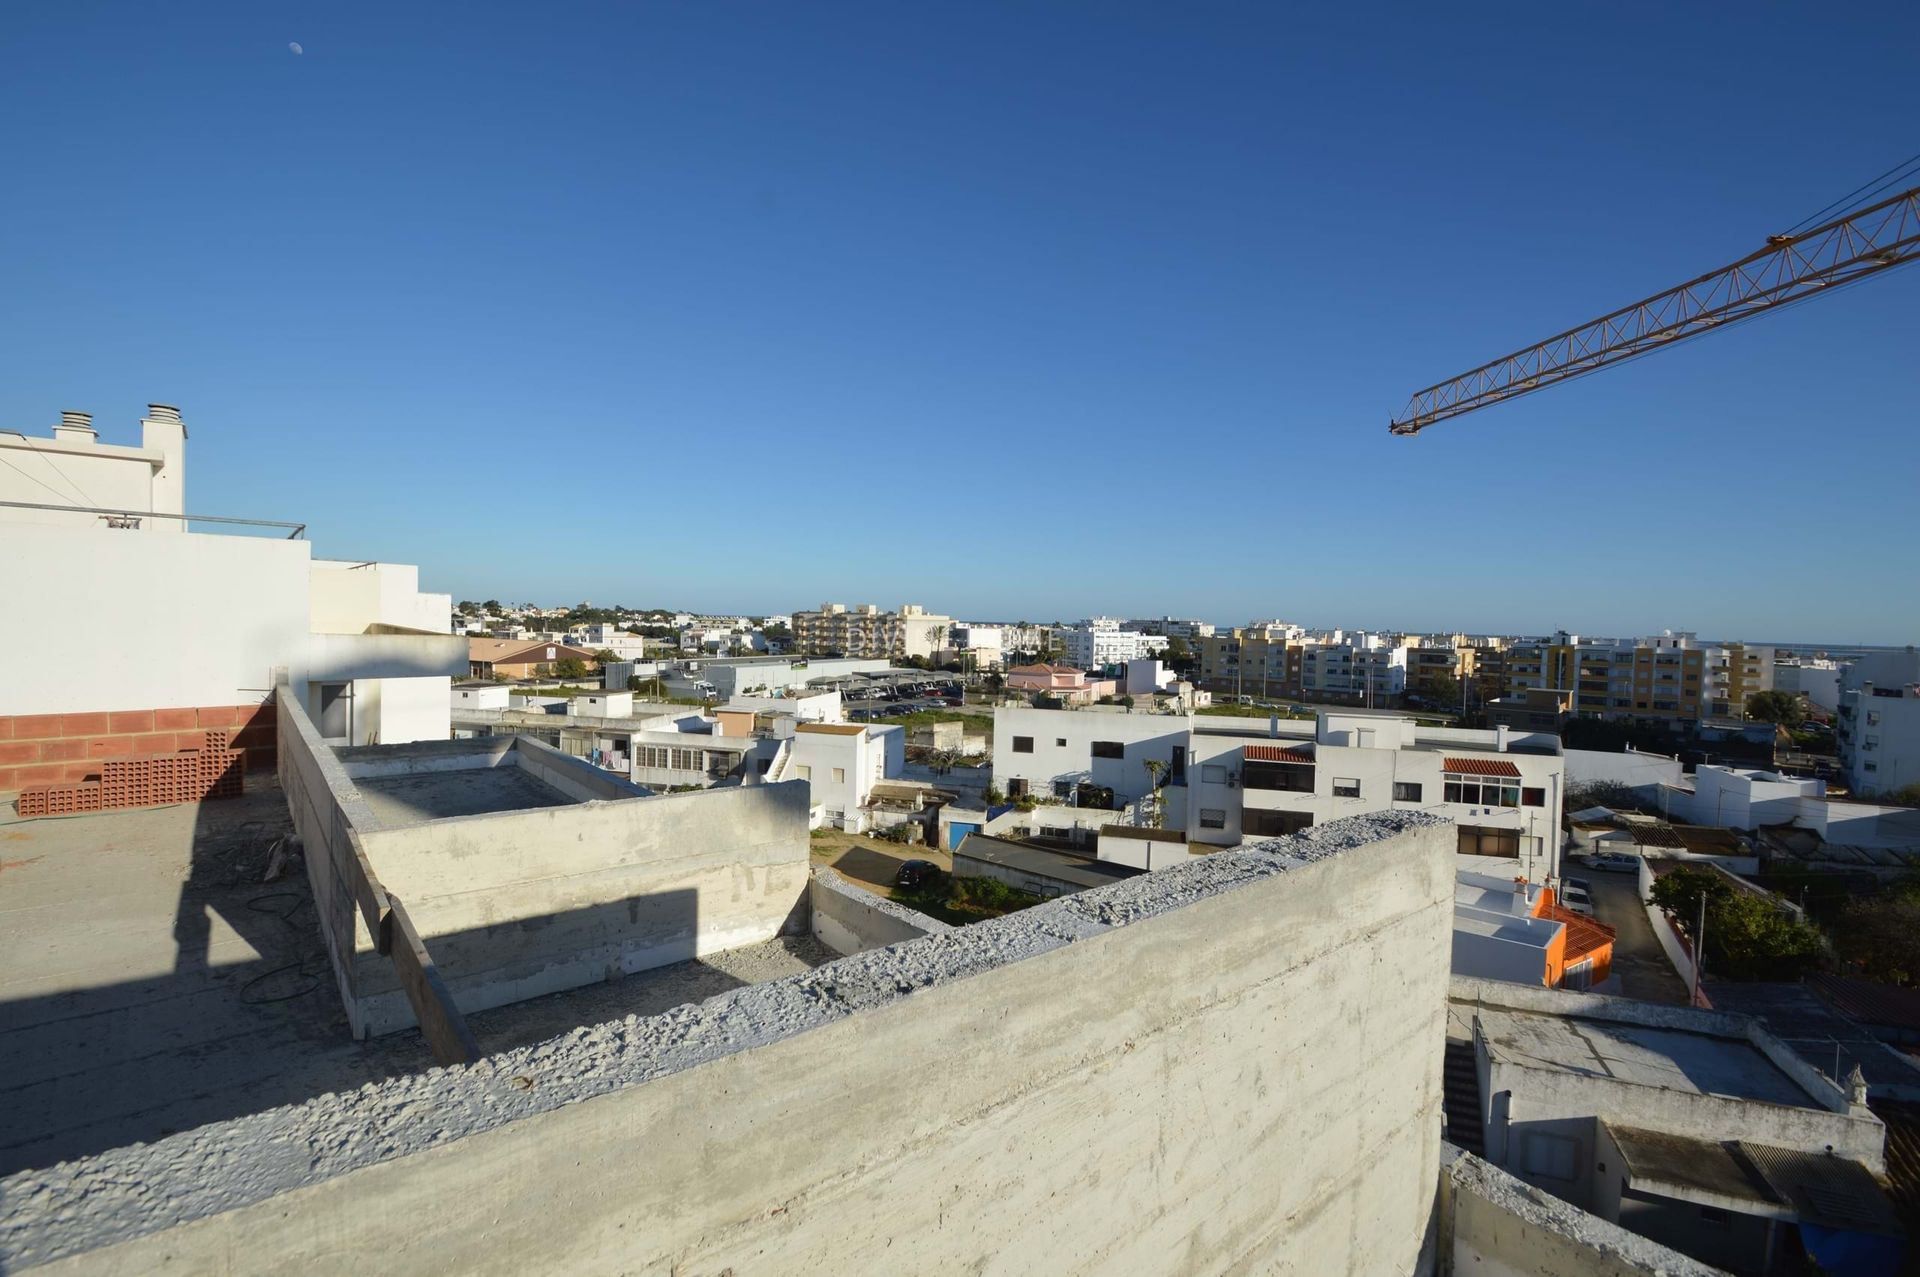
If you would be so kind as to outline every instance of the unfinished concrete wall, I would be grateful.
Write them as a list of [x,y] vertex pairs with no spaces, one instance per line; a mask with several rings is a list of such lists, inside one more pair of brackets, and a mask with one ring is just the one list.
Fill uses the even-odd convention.
[[948,925],[851,884],[832,868],[814,867],[808,888],[810,924],[812,935],[837,953],[847,955],[951,930]]
[[1337,821],[1255,850],[1222,854],[1002,918],[859,955],[655,1017],[614,1022],[540,1045],[0,1182],[15,1210],[0,1226],[0,1263],[17,1269],[65,1256],[90,1273],[378,1268],[383,1274],[462,1272],[1227,1272],[1398,1273],[1414,1269],[1432,1213],[1440,1150],[1441,1066],[1455,839],[1451,825],[1414,811]]
[[[461,1010],[467,1013],[768,939],[804,927],[808,875],[807,786],[795,782],[466,816],[364,831],[359,839],[389,892],[403,900]],[[365,999],[370,1032],[394,1031],[412,1023],[404,996]],[[574,766],[578,760],[557,759],[552,771]]]
[[373,929],[386,909],[385,896],[368,864],[353,826],[373,824],[372,816],[358,798],[345,771],[287,687],[278,689],[277,734],[277,773],[302,850],[314,907],[351,1029],[356,1037],[367,1036],[366,997],[383,995],[398,996],[410,1022],[412,1016],[390,964],[377,955]]
[[1574,1207],[1449,1144],[1445,1150],[1436,1209],[1437,1272],[1469,1277],[1714,1277],[1719,1271]]

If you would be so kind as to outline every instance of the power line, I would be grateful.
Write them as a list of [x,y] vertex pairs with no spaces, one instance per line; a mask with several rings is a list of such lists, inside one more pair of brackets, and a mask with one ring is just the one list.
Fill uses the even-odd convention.
[[1846,208],[1857,198],[1859,203],[1865,203],[1873,194],[1885,189],[1899,179],[1898,175],[1904,170],[1920,162],[1920,154],[1916,154],[1876,177],[1796,224],[1786,234],[1795,234],[1834,211]]
[[[91,506],[95,504],[92,500],[53,460],[50,456],[39,449],[34,440],[18,431],[10,430],[0,430],[0,433],[12,434],[21,439],[28,449],[43,459],[49,466],[75,493],[83,504]],[[54,490],[48,487],[49,492]]]
[[25,470],[4,458],[0,458],[0,464],[5,464],[28,479],[55,496],[64,504],[71,504],[71,500],[68,495],[59,491]]

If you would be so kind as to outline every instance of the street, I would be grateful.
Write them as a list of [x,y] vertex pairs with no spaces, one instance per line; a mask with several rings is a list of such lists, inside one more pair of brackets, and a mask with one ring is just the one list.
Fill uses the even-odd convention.
[[1644,1001],[1685,1006],[1689,1001],[1687,987],[1675,971],[1655,937],[1638,896],[1637,877],[1632,874],[1596,871],[1569,859],[1566,873],[1588,881],[1597,920],[1615,930],[1613,971],[1620,979],[1622,996]]

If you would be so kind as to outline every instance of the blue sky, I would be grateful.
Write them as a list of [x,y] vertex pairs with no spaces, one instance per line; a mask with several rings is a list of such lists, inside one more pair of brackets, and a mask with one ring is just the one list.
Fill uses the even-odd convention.
[[1724,636],[1892,643],[1920,638],[1915,500],[1920,269],[1885,278],[1605,374],[1400,439],[1384,428],[1415,389],[1730,260],[1920,147],[1911,76],[1920,5],[1487,7],[1080,4],[299,6],[15,6],[0,23],[0,424],[43,434],[62,408],[91,409],[108,441],[128,441],[146,401],[179,403],[192,428],[191,510],[308,522],[319,553],[420,562],[426,586],[468,596],[775,611],[833,601],[917,602],[965,617],[1053,619],[1101,612],[1419,628],[1628,633],[1673,626]]

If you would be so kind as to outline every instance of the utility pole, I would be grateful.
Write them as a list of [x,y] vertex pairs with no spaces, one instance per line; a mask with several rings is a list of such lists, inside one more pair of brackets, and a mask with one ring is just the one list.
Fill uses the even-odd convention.
[[1693,987],[1690,1001],[1693,1006],[1698,1006],[1705,959],[1705,919],[1706,891],[1700,892],[1693,956]]

